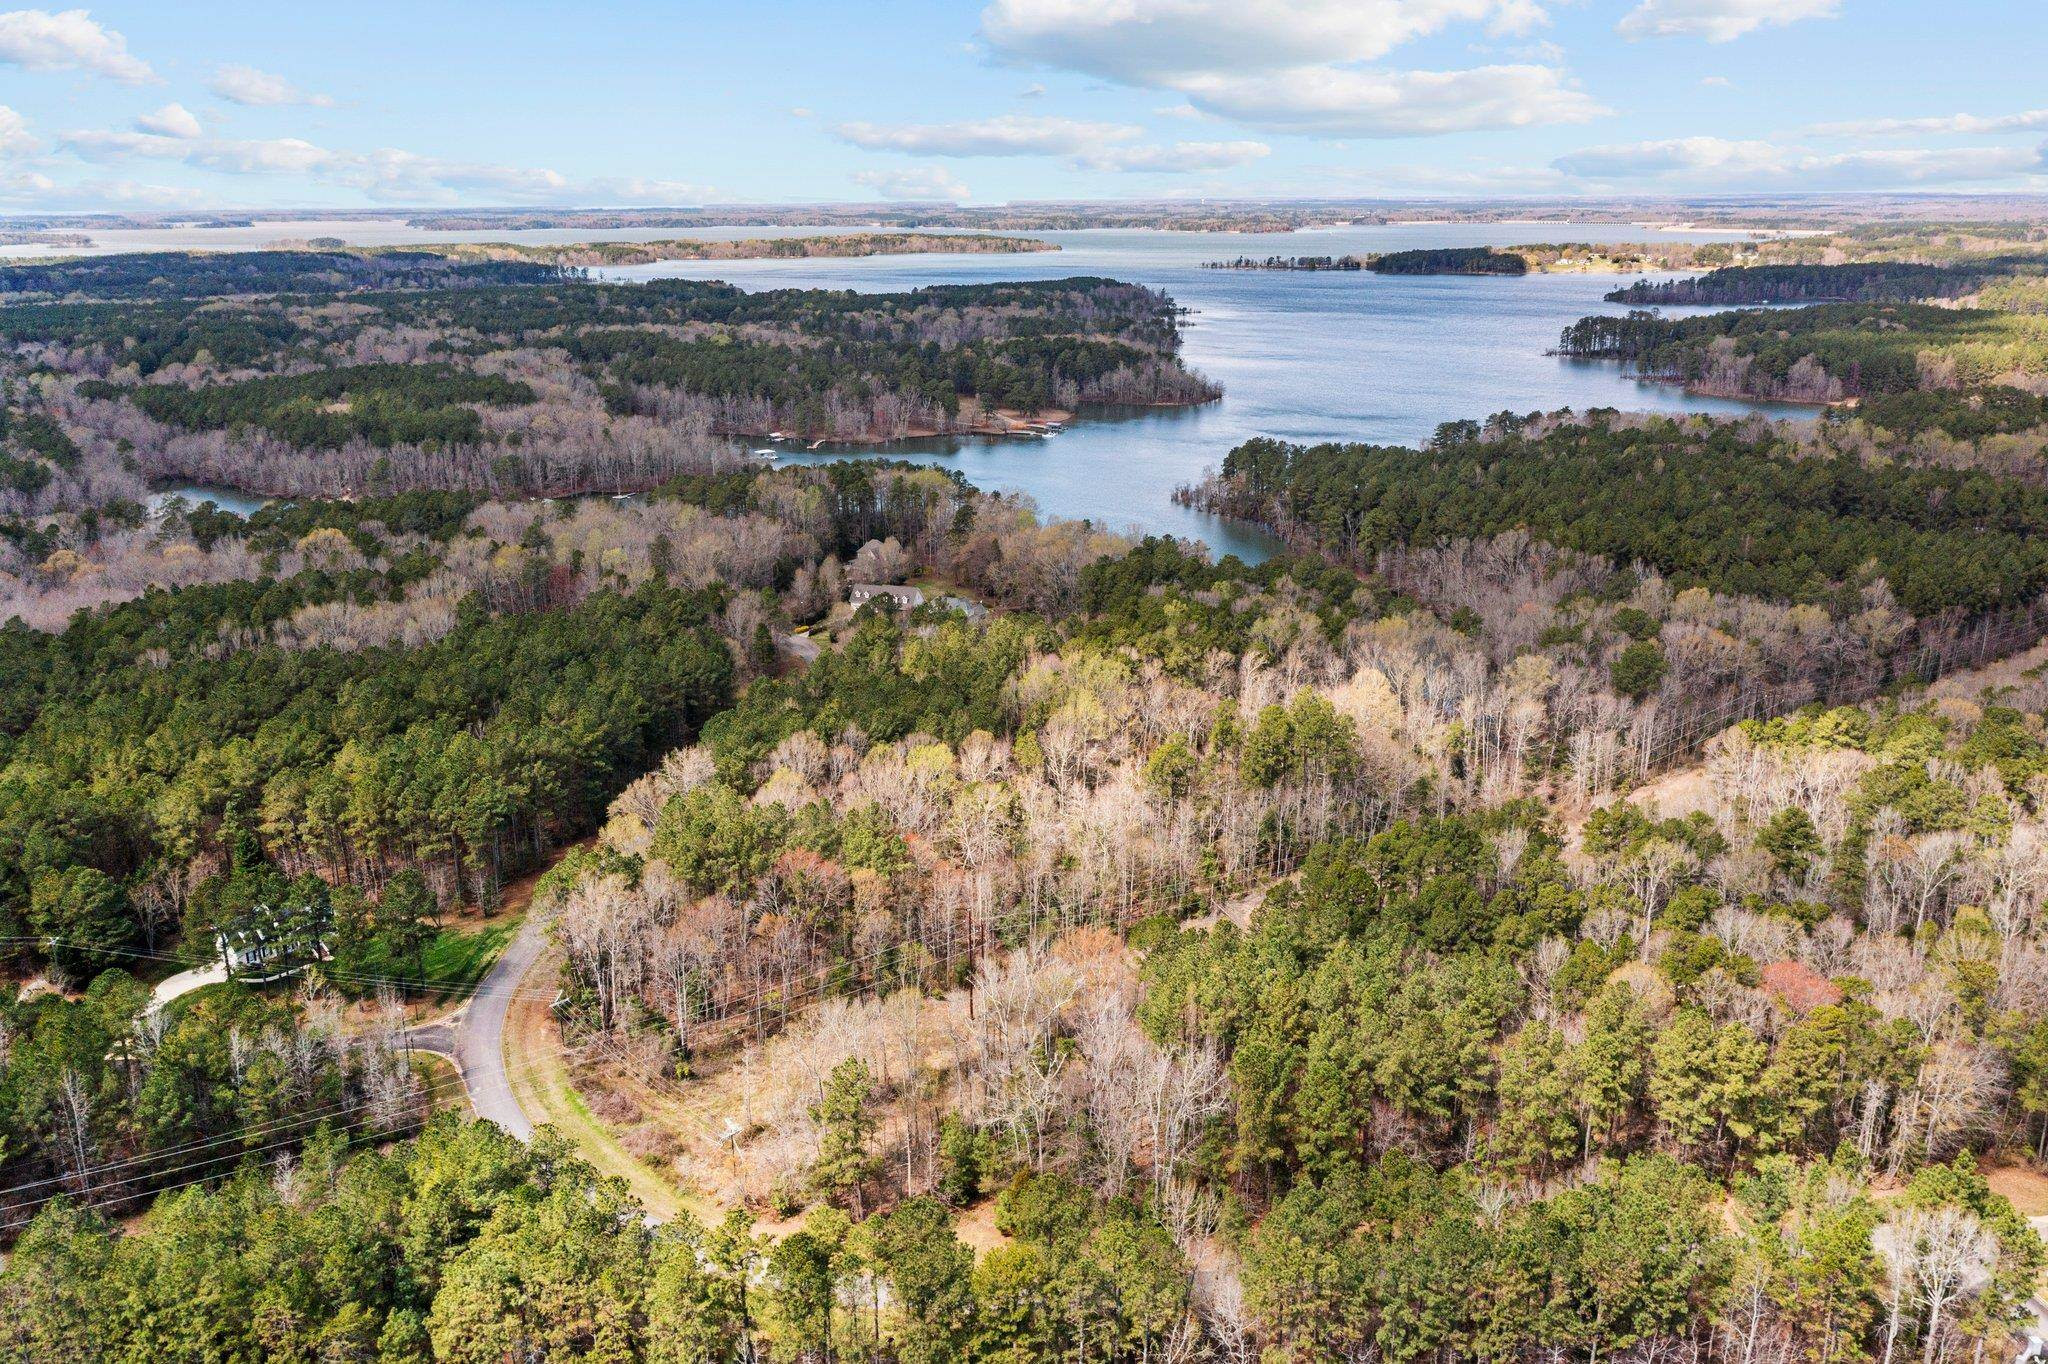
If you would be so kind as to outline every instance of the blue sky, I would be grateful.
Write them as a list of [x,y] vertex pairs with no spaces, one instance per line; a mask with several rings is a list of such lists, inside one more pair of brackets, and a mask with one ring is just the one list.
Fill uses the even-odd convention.
[[1872,189],[2048,191],[2048,85],[2038,73],[2048,34],[2044,0],[1292,0],[741,0],[737,3],[477,4],[356,0],[345,6],[159,0],[78,10],[0,10],[0,212],[117,208],[564,204],[1089,198],[1683,194]]

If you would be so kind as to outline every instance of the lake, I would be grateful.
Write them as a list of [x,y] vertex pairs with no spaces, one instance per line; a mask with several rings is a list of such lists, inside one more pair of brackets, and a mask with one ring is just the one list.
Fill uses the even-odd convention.
[[152,491],[145,500],[145,511],[152,517],[160,516],[172,500],[180,499],[191,509],[196,509],[210,501],[220,510],[237,516],[248,517],[267,504],[271,499],[231,489],[187,483],[166,486]]
[[[1275,548],[1270,538],[1175,505],[1172,492],[1218,466],[1231,447],[1252,436],[1416,444],[1445,420],[1558,408],[1800,413],[1805,410],[1690,397],[1675,387],[1635,382],[1614,366],[1547,355],[1565,326],[1588,313],[1625,311],[1600,297],[1626,278],[1609,275],[1539,275],[1499,278],[1202,269],[1205,262],[1241,257],[1360,254],[1418,248],[1560,241],[1706,241],[1739,239],[1744,233],[1543,223],[1361,225],[1281,233],[1196,233],[1125,229],[1029,233],[1061,245],[1059,253],[660,263],[594,270],[598,277],[627,281],[672,277],[723,279],[747,289],[820,287],[888,292],[944,283],[1099,274],[1164,289],[1187,309],[1185,359],[1225,389],[1223,400],[1199,408],[1088,413],[1052,440],[966,438],[784,455],[786,462],[813,463],[850,456],[907,458],[957,470],[983,489],[1026,492],[1047,514],[1202,540],[1216,551],[1257,560]],[[727,238],[804,235],[833,228],[746,228],[432,232],[388,220],[261,223],[230,229],[165,228],[93,232],[100,249],[249,249],[286,237],[334,236],[359,245],[491,240],[543,243],[671,237]]]
[[1046,513],[1202,540],[1218,552],[1263,559],[1274,547],[1270,538],[1173,504],[1172,491],[1218,466],[1231,447],[1256,434],[1306,442],[1336,440],[1414,444],[1444,421],[1498,412],[1613,407],[1635,410],[1745,412],[1756,405],[1688,396],[1676,387],[1635,382],[1610,365],[1549,356],[1563,327],[1589,313],[1627,311],[1600,298],[1627,278],[1607,275],[1536,275],[1502,278],[1202,269],[1203,262],[1240,256],[1357,254],[1425,247],[1556,241],[1728,240],[1730,233],[1655,232],[1625,225],[1415,224],[1323,229],[1285,234],[1177,233],[1138,230],[1032,233],[1062,245],[1058,254],[660,263],[593,271],[619,281],[674,277],[722,279],[748,289],[809,287],[894,291],[931,284],[1101,274],[1164,289],[1188,309],[1184,358],[1226,390],[1222,401],[1197,408],[1086,415],[1053,439],[964,438],[784,455],[784,462],[815,462],[855,455],[907,458],[958,470],[980,488],[1027,492]]

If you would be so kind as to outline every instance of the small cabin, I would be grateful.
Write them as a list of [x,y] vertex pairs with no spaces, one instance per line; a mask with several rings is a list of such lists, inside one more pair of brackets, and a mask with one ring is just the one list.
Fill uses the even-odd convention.
[[848,603],[857,609],[871,601],[884,598],[890,601],[897,610],[908,611],[922,605],[925,599],[923,592],[914,586],[895,584],[854,583],[848,586]]

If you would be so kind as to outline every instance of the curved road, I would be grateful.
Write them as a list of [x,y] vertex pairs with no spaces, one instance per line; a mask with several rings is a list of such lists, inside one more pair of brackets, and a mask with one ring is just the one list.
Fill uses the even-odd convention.
[[[411,1047],[451,1060],[460,1075],[475,1116],[493,1121],[522,1141],[530,1142],[535,1127],[511,1089],[506,1061],[504,1032],[509,1010],[526,976],[548,946],[546,926],[540,915],[530,910],[520,928],[484,975],[465,1004],[446,1017],[408,1029],[407,1037]],[[819,657],[821,643],[807,633],[778,635],[777,644],[805,665]]]
[[547,946],[546,927],[538,914],[530,914],[478,984],[468,1001],[450,1017],[410,1029],[409,1040],[415,1048],[451,1059],[461,1076],[475,1115],[494,1122],[522,1141],[531,1141],[534,1127],[512,1092],[505,1059],[504,1029],[508,1011],[525,977]]

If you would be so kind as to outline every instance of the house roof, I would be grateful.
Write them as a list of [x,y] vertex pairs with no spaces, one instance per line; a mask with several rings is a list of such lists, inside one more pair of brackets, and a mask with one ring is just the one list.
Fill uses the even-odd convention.
[[901,584],[851,583],[848,587],[849,596],[875,596],[886,595],[898,601],[913,604],[921,604],[925,596],[918,587]]
[[223,945],[234,948],[258,945],[286,935],[294,921],[309,914],[312,906],[278,906],[260,905],[215,928],[217,936]]

